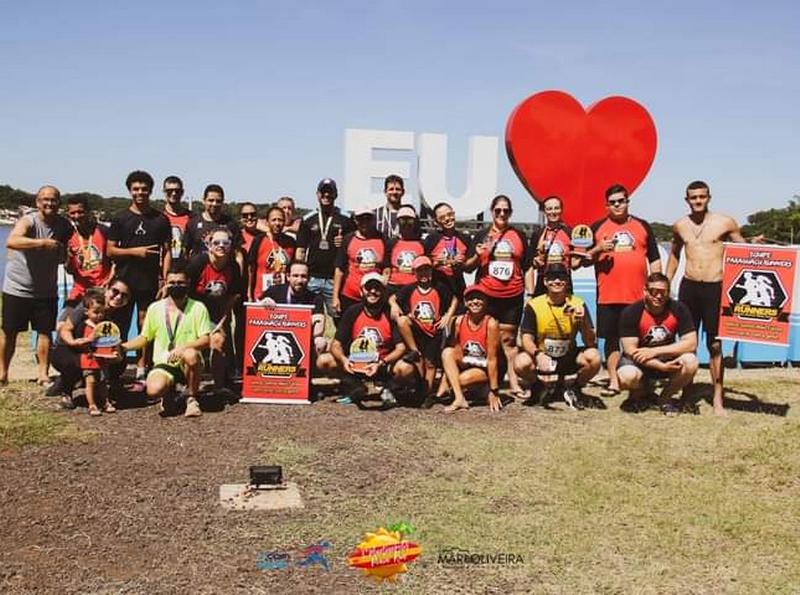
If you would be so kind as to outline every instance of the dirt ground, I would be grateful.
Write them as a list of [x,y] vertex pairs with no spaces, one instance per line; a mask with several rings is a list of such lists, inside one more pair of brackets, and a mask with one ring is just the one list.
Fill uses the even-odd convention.
[[[332,566],[330,573],[319,567],[268,572],[257,568],[258,553],[337,536],[336,515],[364,515],[364,531],[372,530],[372,511],[362,510],[352,496],[364,490],[390,491],[394,473],[401,469],[408,473],[434,474],[437,462],[424,457],[425,442],[419,444],[420,457],[410,460],[390,447],[415,435],[412,430],[418,422],[435,431],[436,425],[482,426],[487,433],[500,424],[525,432],[539,424],[574,424],[576,418],[553,421],[548,416],[514,404],[498,418],[481,408],[453,418],[437,410],[397,409],[382,413],[365,412],[327,400],[310,406],[236,405],[194,420],[158,417],[154,406],[133,408],[91,419],[83,409],[62,413],[92,437],[83,442],[0,453],[0,591],[11,593],[349,593],[359,590],[383,591],[358,578],[345,563],[346,554],[356,543],[338,540],[327,554]],[[300,482],[305,509],[274,513],[226,512],[218,505],[219,484],[245,482],[250,464],[277,462],[271,455],[286,462],[286,478]],[[439,570],[436,579],[426,582],[425,592],[526,592],[524,586],[499,583],[473,591],[466,579],[458,580]],[[390,444],[381,450],[379,464],[363,464],[368,455],[359,451],[358,444]],[[298,452],[270,453],[273,436],[294,445]],[[316,533],[287,533],[286,527],[298,527],[314,525]],[[318,530],[330,521],[330,535]],[[55,398],[44,403],[55,409]],[[352,447],[352,457],[340,455]],[[24,369],[15,366],[16,379]]]

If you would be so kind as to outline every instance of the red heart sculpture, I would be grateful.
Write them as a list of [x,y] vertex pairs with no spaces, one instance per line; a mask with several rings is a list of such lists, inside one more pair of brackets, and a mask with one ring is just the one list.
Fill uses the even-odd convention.
[[506,148],[511,163],[521,182],[538,202],[551,195],[561,196],[564,204],[563,218],[568,224],[591,223],[605,216],[605,190],[615,183],[623,184],[631,195],[647,175],[655,157],[657,138],[654,122],[645,108],[633,100],[618,95],[602,99],[585,110],[575,98],[561,91],[546,91],[529,96],[512,111],[506,127]]

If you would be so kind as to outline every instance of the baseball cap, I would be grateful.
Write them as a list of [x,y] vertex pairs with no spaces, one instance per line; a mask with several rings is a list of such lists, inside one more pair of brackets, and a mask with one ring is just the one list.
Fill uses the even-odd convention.
[[410,206],[406,205],[400,207],[397,213],[397,218],[407,217],[416,219],[417,217],[415,210]]
[[429,256],[421,255],[416,257],[413,261],[412,265],[412,269],[415,270],[420,267],[427,266],[432,267],[432,262]]
[[546,268],[544,272],[544,278],[563,277],[568,277],[569,273],[566,267],[561,263],[550,263]]
[[368,205],[361,205],[354,210],[354,216],[358,217],[362,215],[369,214],[374,215],[374,208]]
[[477,284],[474,284],[467,287],[464,291],[464,298],[466,299],[469,294],[475,293],[479,293],[485,297],[486,295],[485,289],[481,285]]
[[363,289],[369,282],[374,281],[378,282],[385,287],[385,282],[384,277],[380,273],[374,272],[370,272],[362,277],[360,285]]
[[338,194],[337,186],[335,180],[329,178],[325,178],[319,181],[317,188],[317,191],[320,192],[324,189],[331,189]]

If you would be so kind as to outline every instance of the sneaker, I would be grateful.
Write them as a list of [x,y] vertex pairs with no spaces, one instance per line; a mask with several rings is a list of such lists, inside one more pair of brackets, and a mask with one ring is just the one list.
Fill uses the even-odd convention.
[[352,399],[348,396],[343,396],[336,399],[336,403],[345,405],[349,405],[353,403]]
[[73,410],[76,408],[76,404],[71,396],[67,395],[63,395],[61,398],[60,403],[61,408],[67,410]]
[[437,401],[436,395],[432,393],[426,396],[421,405],[421,409],[431,409]]
[[573,388],[568,388],[564,390],[563,395],[564,400],[570,409],[577,410],[582,410],[583,406],[578,395]]
[[397,405],[397,401],[395,396],[391,390],[387,386],[381,393],[381,400],[385,406],[390,407]]
[[192,396],[188,396],[186,402],[186,409],[184,415],[186,417],[198,417],[202,415],[202,411],[196,398]]
[[669,402],[661,405],[660,409],[663,415],[670,417],[677,416],[680,412],[680,408],[674,403]]
[[54,381],[47,389],[45,395],[48,397],[58,397],[64,394],[62,382],[61,377],[57,377]]

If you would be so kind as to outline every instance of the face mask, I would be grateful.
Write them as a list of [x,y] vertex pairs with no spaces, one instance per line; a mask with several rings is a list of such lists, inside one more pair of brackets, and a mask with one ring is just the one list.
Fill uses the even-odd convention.
[[184,285],[170,285],[167,290],[168,295],[175,300],[180,300],[186,297],[188,293],[188,286]]

